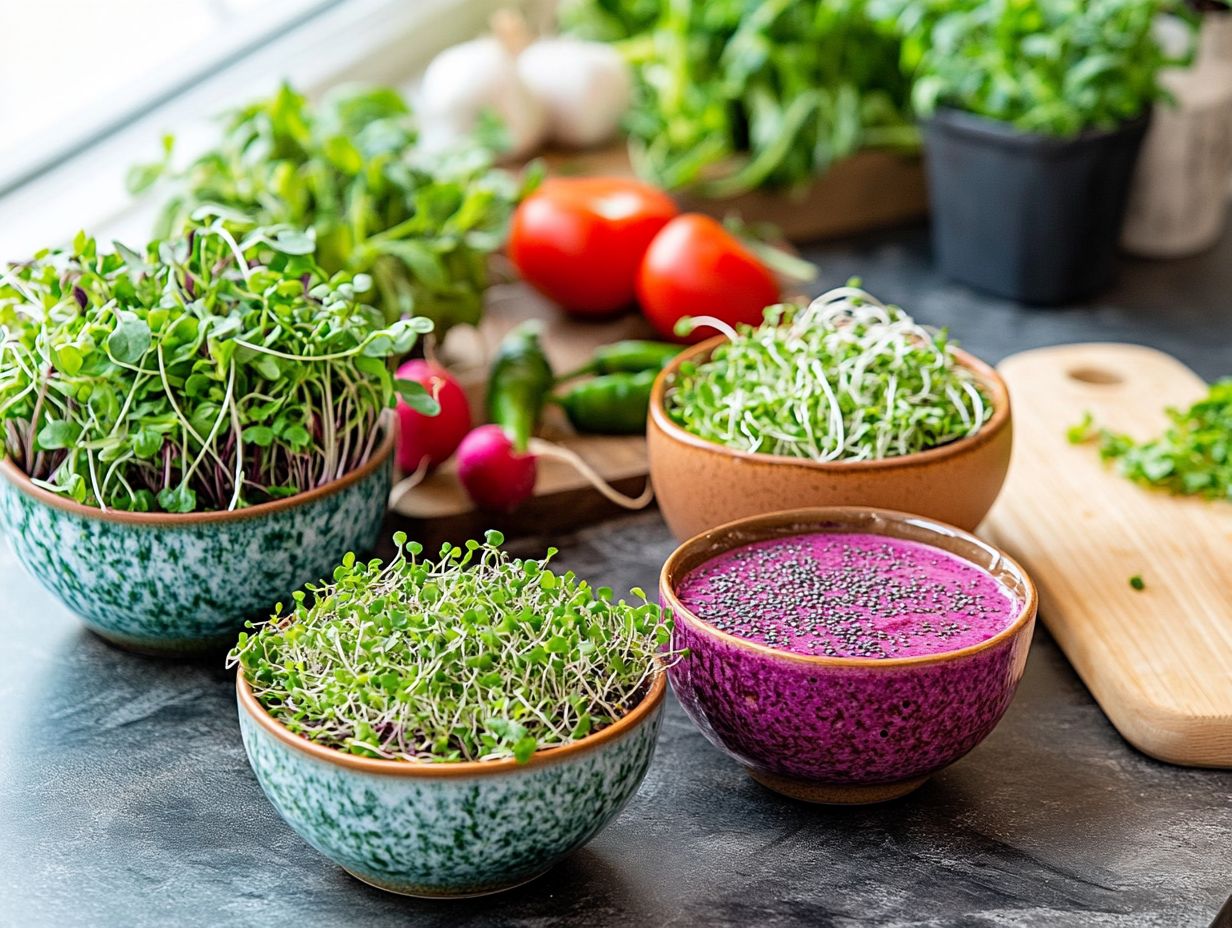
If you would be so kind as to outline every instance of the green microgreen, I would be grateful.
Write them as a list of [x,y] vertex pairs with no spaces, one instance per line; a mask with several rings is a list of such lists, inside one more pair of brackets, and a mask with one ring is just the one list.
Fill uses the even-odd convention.
[[183,512],[240,508],[329,483],[368,460],[380,436],[379,420],[399,391],[427,413],[435,404],[420,386],[397,383],[388,369],[432,324],[419,317],[386,324],[380,313],[360,300],[373,284],[366,276],[339,273],[328,278],[307,253],[303,233],[287,227],[247,228],[237,240],[236,225],[201,215],[199,227],[185,238],[152,243],[140,253],[120,245],[104,254],[94,239],[79,234],[70,249],[42,251],[32,261],[0,270],[0,411],[6,454],[40,486],[89,505],[133,511]]
[[728,333],[728,340],[701,363],[684,362],[665,396],[668,413],[677,424],[700,437],[741,450],[823,461],[878,459],[921,451],[976,433],[991,415],[991,404],[970,370],[957,363],[947,334],[918,325],[900,307],[884,305],[854,284],[825,293],[804,309],[788,303],[767,308],[762,326],[730,330],[716,320],[694,319],[691,324],[712,324]]
[[1137,574],[1129,578],[1129,586],[1136,591],[1143,591],[1146,585],[1141,575]]
[[433,153],[423,152],[410,106],[395,89],[379,87],[342,87],[314,105],[286,84],[271,98],[254,102],[229,115],[219,144],[177,174],[172,165],[172,139],[165,140],[162,159],[152,164],[136,166],[129,175],[130,188],[139,192],[167,173],[175,178],[177,191],[166,204],[155,234],[161,238],[195,224],[194,215],[202,204],[217,204],[261,224],[286,224],[315,231],[315,258],[326,271],[370,274],[376,286],[371,299],[390,320],[414,314],[434,320],[440,334],[456,323],[475,323],[480,319],[488,280],[487,257],[503,245],[509,219],[520,198],[538,182],[538,171],[528,171],[521,180],[493,167],[493,154],[478,141],[459,150]]
[[636,588],[631,592],[636,601],[614,600],[610,588],[594,588],[571,572],[557,573],[549,567],[554,548],[539,560],[513,558],[500,547],[504,536],[491,530],[481,542],[442,546],[436,560],[423,556],[423,547],[400,532],[393,537],[399,553],[387,564],[347,556],[334,572],[333,582],[295,593],[292,612],[276,614],[252,634],[242,633],[227,662],[238,666],[264,708],[291,731],[320,744],[362,756],[434,762],[528,759],[536,750],[570,743],[602,729],[634,709],[671,656],[662,650],[669,640],[670,620]]
[[1168,408],[1166,412],[1171,424],[1162,435],[1145,441],[1138,441],[1127,435],[1095,427],[1090,412],[1066,434],[1071,442],[1098,441],[1101,459],[1115,462],[1119,472],[1133,481],[1180,495],[1194,495],[1214,499],[1232,500],[1232,378],[1225,378],[1211,385],[1207,395],[1186,409]]

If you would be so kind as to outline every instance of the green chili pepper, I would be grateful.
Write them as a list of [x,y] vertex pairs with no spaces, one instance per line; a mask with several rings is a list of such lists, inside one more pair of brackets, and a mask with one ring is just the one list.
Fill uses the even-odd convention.
[[600,376],[579,383],[555,399],[564,409],[573,427],[579,432],[609,434],[637,434],[645,431],[651,389],[657,375],[658,370],[644,370],[635,372],[619,372]]
[[667,365],[683,348],[679,345],[647,340],[629,339],[598,347],[587,364],[559,379],[563,381],[589,374],[604,375],[619,373],[634,373],[644,371],[658,371]]
[[487,398],[488,419],[506,431],[518,451],[524,452],[554,383],[553,372],[539,340],[541,325],[533,321],[517,326],[504,338],[490,373]]

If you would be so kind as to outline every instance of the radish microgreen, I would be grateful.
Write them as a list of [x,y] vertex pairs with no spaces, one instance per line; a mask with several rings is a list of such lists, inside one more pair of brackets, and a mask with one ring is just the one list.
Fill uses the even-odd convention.
[[369,460],[380,436],[379,419],[399,392],[428,413],[436,405],[419,385],[394,382],[389,360],[403,355],[432,324],[419,317],[386,325],[380,313],[360,300],[373,287],[369,278],[341,273],[328,278],[300,246],[299,233],[286,228],[246,229],[214,218],[183,239],[152,243],[141,255],[122,246],[103,254],[94,239],[79,234],[71,250],[42,251],[30,262],[0,270],[0,422],[4,423],[4,451],[38,485],[92,506],[133,511],[184,512],[238,508],[301,492],[333,481]]
[[614,600],[610,588],[593,588],[570,571],[556,574],[549,566],[554,549],[538,560],[512,558],[502,547],[503,535],[490,530],[484,541],[442,546],[436,559],[423,557],[423,548],[400,532],[393,537],[399,553],[387,564],[346,556],[334,572],[333,582],[296,593],[291,611],[283,614],[281,604],[268,622],[241,636],[227,663],[237,665],[268,712],[291,731],[320,744],[362,756],[429,762],[482,761],[513,757],[524,763],[536,750],[567,744],[612,724],[635,707],[663,667],[670,624],[638,588],[631,592],[636,601]]

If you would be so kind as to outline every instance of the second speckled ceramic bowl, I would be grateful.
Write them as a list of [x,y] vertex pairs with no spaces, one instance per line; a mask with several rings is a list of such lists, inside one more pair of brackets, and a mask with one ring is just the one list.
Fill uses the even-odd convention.
[[[679,702],[709,740],[747,767],[752,777],[770,788],[801,800],[835,803],[874,803],[910,793],[934,773],[965,755],[991,732],[1008,707],[1025,667],[1035,619],[1037,598],[1033,583],[1013,560],[966,532],[928,519],[884,510],[835,507],[782,512],[736,521],[694,537],[679,547],[663,565],[660,583],[661,603],[674,614],[673,648],[691,651],[668,671]],[[711,558],[750,543],[811,532],[861,532],[909,540],[939,548],[992,573],[1017,599],[1021,611],[1005,630],[983,642],[960,650],[908,658],[831,658],[799,654],[744,640],[716,629],[684,608],[674,593],[685,575]]]
[[639,705],[614,724],[572,744],[537,752],[528,762],[419,763],[359,757],[313,743],[290,732],[266,712],[241,674],[236,679],[242,737],[252,766],[265,793],[285,821],[312,846],[360,880],[391,892],[422,897],[461,897],[487,894],[515,887],[541,875],[565,855],[585,844],[618,814],[638,788],[649,765],[657,738],[666,688],[665,676],[660,673]]
[[86,506],[36,486],[8,459],[0,462],[0,522],[24,567],[97,634],[129,650],[162,655],[183,655],[219,649],[233,644],[246,619],[267,617],[274,604],[309,582],[328,576],[344,551],[371,551],[382,524],[391,485],[396,428],[387,421],[384,438],[367,463],[327,485],[297,495],[235,511],[175,514],[108,511]]
[[959,363],[973,372],[992,400],[993,415],[975,435],[926,451],[878,460],[821,462],[738,450],[696,436],[673,423],[665,408],[665,395],[682,363],[703,361],[726,337],[720,336],[683,351],[657,378],[650,401],[647,434],[650,474],[659,506],[675,538],[683,539],[738,518],[803,506],[855,505],[914,512],[972,531],[988,512],[999,493],[1008,471],[1012,442],[1010,398],[1005,384],[992,368],[965,352],[955,351]]

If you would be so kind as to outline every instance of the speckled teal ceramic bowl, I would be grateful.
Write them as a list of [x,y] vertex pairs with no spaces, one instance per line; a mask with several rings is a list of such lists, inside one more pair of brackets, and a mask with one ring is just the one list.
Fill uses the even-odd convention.
[[660,723],[666,685],[661,673],[640,705],[614,725],[567,746],[537,752],[525,765],[512,760],[435,764],[363,758],[318,745],[289,732],[264,710],[241,675],[236,677],[240,727],[250,762],[266,795],[289,825],[312,846],[363,882],[391,892],[424,897],[463,897],[497,892],[530,881],[594,837],[618,813],[636,791],[650,763]]
[[146,653],[183,655],[231,645],[246,619],[266,617],[272,606],[308,582],[328,576],[345,551],[371,551],[379,532],[391,485],[395,429],[387,426],[384,440],[366,464],[325,487],[238,511],[177,514],[104,512],[37,487],[9,460],[0,461],[0,523],[24,566],[97,634],[121,646]]

